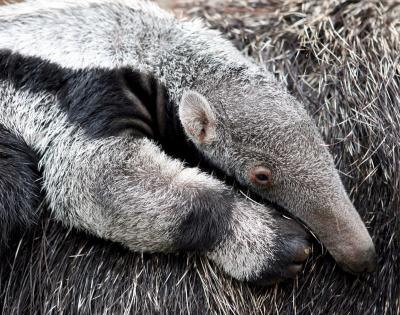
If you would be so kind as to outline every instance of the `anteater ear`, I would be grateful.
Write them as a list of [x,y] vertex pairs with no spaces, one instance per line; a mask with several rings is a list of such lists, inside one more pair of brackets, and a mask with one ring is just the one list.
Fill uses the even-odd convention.
[[195,142],[202,144],[210,144],[216,139],[216,117],[210,105],[203,95],[193,91],[187,91],[183,94],[179,110],[179,117],[186,134]]

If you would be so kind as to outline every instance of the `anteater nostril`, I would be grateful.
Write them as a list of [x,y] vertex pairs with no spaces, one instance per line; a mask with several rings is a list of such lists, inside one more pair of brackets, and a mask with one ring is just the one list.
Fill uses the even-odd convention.
[[372,272],[376,270],[377,266],[377,256],[373,246],[368,249],[361,252],[354,251],[353,255],[351,255],[351,259],[347,260],[352,262],[338,262],[344,270],[353,274],[357,274],[367,272]]
[[377,257],[376,252],[374,246],[372,246],[360,253],[357,258],[359,262],[353,266],[349,266],[351,270],[355,272],[355,273],[368,272],[372,272],[376,269],[377,265]]

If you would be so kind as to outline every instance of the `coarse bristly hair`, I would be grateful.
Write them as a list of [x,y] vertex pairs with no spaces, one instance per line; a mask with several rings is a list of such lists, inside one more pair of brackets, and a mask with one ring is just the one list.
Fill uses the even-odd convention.
[[398,18],[400,11],[394,2],[362,1],[231,1],[227,3],[210,0],[177,4],[187,15],[205,17],[210,25],[221,30],[248,54],[258,59],[274,72],[305,105],[313,116],[332,151],[349,189],[351,197],[371,231],[380,259],[378,273],[356,278],[341,272],[327,255],[321,256],[320,248],[315,248],[314,254],[298,280],[266,289],[235,281],[225,276],[205,259],[196,256],[172,255],[143,255],[131,253],[115,245],[77,233],[73,230],[67,231],[45,216],[35,232],[26,236],[10,250],[7,260],[0,265],[0,306],[4,314],[38,313],[105,314],[133,313],[192,314],[394,314],[400,313],[399,198],[400,117],[399,50],[400,42]]

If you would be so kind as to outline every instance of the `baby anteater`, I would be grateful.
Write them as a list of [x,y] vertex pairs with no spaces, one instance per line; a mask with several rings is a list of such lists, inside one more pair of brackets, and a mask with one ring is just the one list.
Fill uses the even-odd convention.
[[[180,21],[149,2],[91,0],[87,1],[34,1],[0,8],[0,121],[6,153],[0,158],[17,160],[20,155],[30,163],[31,152],[10,149],[7,139],[36,154],[45,198],[57,219],[65,224],[122,244],[134,251],[167,252],[186,250],[201,251],[232,276],[240,280],[268,283],[296,275],[308,254],[307,234],[297,223],[282,217],[274,207],[256,203],[244,197],[220,180],[184,163],[179,152],[203,159],[261,197],[282,207],[309,226],[339,263],[350,272],[371,271],[376,263],[374,245],[364,225],[345,192],[329,153],[306,111],[268,72],[244,57],[217,32],[206,29],[197,21]],[[0,177],[11,190],[12,202],[7,198],[0,200],[0,223],[12,231],[13,224],[32,221],[37,201],[33,196],[36,179],[34,170],[29,169],[23,190],[19,168],[6,163]]]

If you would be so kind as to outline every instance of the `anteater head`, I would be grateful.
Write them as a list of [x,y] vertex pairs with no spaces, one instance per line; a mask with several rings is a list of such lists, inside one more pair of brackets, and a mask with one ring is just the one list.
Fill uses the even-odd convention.
[[260,196],[279,205],[308,226],[327,248],[334,258],[345,270],[355,273],[375,270],[376,256],[373,242],[364,224],[349,198],[340,179],[327,145],[323,141],[314,123],[301,104],[291,96],[270,76],[257,75],[255,80],[226,80],[222,83],[198,92],[189,89],[183,94],[179,108],[179,116],[186,134],[204,156],[212,163]]

